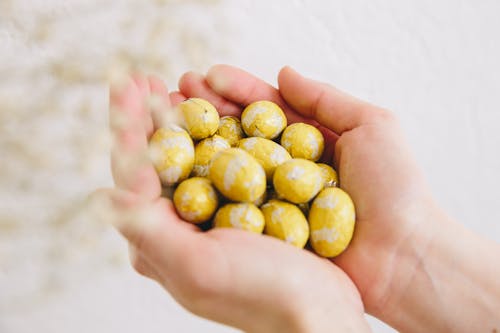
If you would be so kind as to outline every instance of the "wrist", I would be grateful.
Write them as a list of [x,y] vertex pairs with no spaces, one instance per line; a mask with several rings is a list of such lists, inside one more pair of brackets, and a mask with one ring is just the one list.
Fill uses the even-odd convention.
[[338,285],[340,284],[330,285],[326,282],[321,295],[316,295],[315,299],[309,295],[309,299],[304,302],[296,303],[291,312],[289,321],[292,327],[288,332],[304,333],[315,332],[328,332],[332,331],[345,332],[372,332],[365,316],[364,309],[359,293],[352,282],[346,278],[346,284]]
[[495,278],[500,272],[495,263],[495,259],[500,253],[497,245],[492,242],[479,238],[459,224],[453,221],[441,210],[435,209],[421,225],[422,229],[397,253],[397,263],[390,285],[388,297],[383,307],[375,307],[373,314],[402,332],[421,331],[491,331],[498,328],[499,322],[495,312],[500,306],[500,290]]

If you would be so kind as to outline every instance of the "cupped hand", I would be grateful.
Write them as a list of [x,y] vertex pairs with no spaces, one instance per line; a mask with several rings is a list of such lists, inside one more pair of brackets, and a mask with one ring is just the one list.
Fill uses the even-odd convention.
[[[183,76],[179,84],[180,92],[188,97],[198,96],[208,99],[224,114],[239,114],[241,107],[258,100],[272,100],[282,107],[291,123],[300,121],[316,125],[325,136],[326,146],[323,160],[335,166],[339,173],[341,187],[351,195],[356,206],[356,227],[352,242],[345,252],[332,261],[342,268],[355,283],[361,294],[368,312],[383,318],[385,312],[393,310],[405,290],[410,286],[412,275],[433,236],[432,214],[438,214],[423,177],[406,145],[396,118],[389,112],[348,95],[329,85],[305,78],[287,66],[278,75],[279,88],[274,87],[240,69],[225,65],[216,65],[204,76],[190,72]],[[401,260],[408,257],[412,260]]]
[[[161,196],[161,185],[153,167],[147,158],[147,141],[157,125],[157,112],[169,112],[169,106],[177,104],[188,96],[205,97],[226,113],[240,113],[242,104],[255,98],[276,100],[280,95],[272,89],[273,96],[252,96],[248,100],[241,99],[236,103],[241,96],[246,97],[249,91],[243,89],[234,91],[241,93],[232,97],[222,93],[215,93],[200,76],[190,83],[182,93],[174,92],[169,94],[164,84],[155,77],[137,76],[118,87],[112,87],[110,95],[110,113],[114,144],[112,152],[112,169],[117,189],[104,190],[99,193],[109,199],[117,212],[115,224],[130,242],[132,262],[137,271],[159,282],[182,305],[195,314],[251,332],[283,332],[370,331],[363,316],[363,307],[358,291],[345,273],[329,261],[270,237],[232,229],[214,229],[204,233],[179,218],[170,200]],[[147,102],[152,96],[161,101],[164,107],[152,111]],[[240,81],[244,83],[253,78],[242,76]],[[295,120],[302,119],[298,114]]]

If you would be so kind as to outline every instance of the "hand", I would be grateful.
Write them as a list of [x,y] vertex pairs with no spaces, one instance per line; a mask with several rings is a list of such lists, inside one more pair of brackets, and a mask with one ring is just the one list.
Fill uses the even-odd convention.
[[[334,329],[341,331],[370,331],[363,315],[363,307],[357,290],[345,273],[329,261],[270,237],[232,229],[216,229],[201,233],[195,226],[180,220],[169,200],[161,197],[161,184],[151,164],[146,158],[147,142],[155,127],[155,118],[144,102],[153,95],[160,98],[164,105],[163,112],[168,112],[168,107],[185,99],[182,93],[168,93],[163,83],[155,77],[146,78],[138,76],[121,87],[112,89],[110,99],[110,113],[115,143],[112,153],[112,168],[117,190],[103,190],[100,194],[110,199],[116,212],[116,224],[131,244],[133,265],[140,273],[154,279],[164,286],[179,303],[195,314],[251,332],[325,332]],[[241,112],[241,107],[228,103],[223,109],[236,113]],[[212,95],[219,102],[225,102],[220,96]]]
[[[496,325],[494,310],[500,302],[498,285],[493,278],[499,275],[495,257],[499,255],[498,247],[476,237],[448,218],[435,204],[425,181],[406,144],[397,120],[390,112],[352,97],[328,85],[307,79],[286,66],[278,75],[279,90],[241,70],[230,66],[219,65],[213,67],[205,77],[192,73],[185,74],[179,83],[180,91],[187,97],[196,96],[203,97],[214,103],[222,113],[238,113],[241,107],[257,100],[272,100],[283,108],[290,122],[302,121],[317,125],[326,137],[324,160],[337,167],[340,178],[340,186],[350,194],[356,206],[356,228],[352,242],[346,251],[332,261],[346,272],[359,289],[367,311],[402,331],[481,331]],[[464,281],[478,282],[465,292]],[[463,265],[458,265],[449,258],[463,258]],[[479,252],[485,260],[481,265],[476,258]],[[468,316],[461,314],[464,308],[471,309]],[[479,306],[477,298],[486,300]],[[465,254],[464,243],[470,246]]]
[[212,102],[225,114],[239,113],[241,107],[257,100],[272,100],[282,107],[291,123],[301,121],[318,126],[324,135],[326,143],[323,161],[332,164],[339,172],[340,186],[349,193],[355,202],[357,218],[354,238],[347,250],[334,260],[353,280],[359,289],[368,310],[377,313],[377,307],[386,307],[391,285],[391,279],[399,252],[409,243],[413,242],[413,234],[425,220],[421,218],[422,212],[427,212],[431,199],[422,176],[404,144],[397,121],[389,112],[349,96],[328,85],[305,79],[287,66],[278,74],[279,90],[243,71],[233,67],[221,65],[211,68],[206,78],[192,73],[185,74],[179,84],[181,93],[188,97],[201,96]]

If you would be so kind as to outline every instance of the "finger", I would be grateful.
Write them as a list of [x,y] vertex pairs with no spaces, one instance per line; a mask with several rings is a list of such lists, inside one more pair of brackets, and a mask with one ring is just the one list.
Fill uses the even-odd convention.
[[239,105],[245,106],[259,100],[268,100],[277,104],[282,108],[286,115],[289,123],[302,122],[310,123],[316,125],[315,121],[299,115],[287,105],[280,95],[279,91],[273,86],[241,69],[226,65],[215,65],[207,72],[206,80],[211,89],[216,93],[222,96],[228,100]]
[[182,94],[189,98],[194,97],[204,98],[214,105],[221,115],[229,115],[238,116],[241,112],[241,107],[229,101],[212,90],[206,81],[203,75],[193,72],[188,72],[183,75],[179,81],[179,89]]
[[[107,199],[111,204],[114,211],[113,218],[113,223],[124,236],[144,258],[160,278],[162,283],[173,295],[181,301],[193,300],[193,293],[205,292],[214,288],[218,288],[216,278],[207,275],[218,274],[218,271],[205,270],[201,271],[201,267],[207,267],[205,258],[211,258],[214,267],[220,266],[220,262],[223,258],[213,239],[204,235],[197,227],[180,219],[170,201],[163,198],[147,201],[131,192],[116,190],[100,190],[100,196]],[[206,285],[209,280],[210,284]]]
[[141,88],[138,87],[135,80],[130,79],[125,83],[118,87],[114,86],[110,88],[110,121],[113,138],[113,144],[111,154],[112,173],[115,183],[119,188],[132,191],[150,198],[155,198],[159,196],[161,192],[161,186],[156,172],[147,155],[147,132],[153,129],[150,113],[144,108],[143,97],[141,91],[145,92],[145,83],[141,81]]
[[156,271],[153,267],[139,251],[131,244],[129,244],[129,258],[133,268],[140,274],[155,280],[160,281],[161,279],[160,275]]
[[278,78],[278,82],[281,95],[287,103],[305,117],[312,118],[322,125],[339,134],[350,130],[370,122],[383,112],[382,110],[365,102],[355,98],[331,86],[304,77],[299,74],[289,67],[284,67],[280,72]]
[[174,106],[176,106],[187,99],[188,98],[178,91],[174,91],[169,94],[171,104]]
[[168,90],[165,84],[161,79],[156,76],[149,76],[148,79],[150,90],[150,101],[149,105],[151,114],[155,128],[161,127],[166,112],[172,112],[171,107],[171,103],[169,95]]
[[151,89],[149,81],[147,77],[139,73],[135,73],[132,77],[132,79],[135,83],[139,92],[140,98],[140,104],[143,116],[142,119],[146,132],[148,136],[152,134],[153,128],[153,119],[149,111],[148,105],[148,99],[151,94]]

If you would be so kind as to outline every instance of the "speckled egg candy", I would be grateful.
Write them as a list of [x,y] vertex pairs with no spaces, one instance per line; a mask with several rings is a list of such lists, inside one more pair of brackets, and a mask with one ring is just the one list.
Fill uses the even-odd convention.
[[228,142],[232,147],[236,146],[239,141],[240,140],[245,137],[245,133],[243,131],[240,120],[236,117],[232,116],[225,116],[220,119],[219,126],[216,134],[221,136],[228,141]]
[[322,163],[317,163],[321,170],[322,175],[324,180],[324,187],[334,187],[338,186],[339,182],[337,172],[330,166],[326,164]]
[[305,203],[311,200],[323,187],[323,179],[320,168],[314,162],[303,159],[292,159],[280,165],[276,168],[273,179],[274,188],[280,198],[284,198],[288,201],[298,204]]
[[293,158],[301,158],[316,161],[320,158],[323,153],[324,147],[324,137],[318,129],[311,125],[303,123],[295,123],[288,126],[283,132],[281,139],[281,145],[290,153]]
[[302,248],[305,246],[309,237],[309,227],[306,218],[299,208],[293,204],[278,200],[271,200],[264,204],[261,208],[265,221],[265,234],[278,238],[297,247]]
[[188,133],[178,126],[171,125],[157,130],[152,136],[149,142],[149,156],[158,174],[162,184],[166,186],[170,186],[179,182],[187,178],[191,172],[194,164],[194,148],[192,140]]
[[219,115],[216,109],[212,104],[205,100],[200,98],[190,98],[177,105],[183,117],[185,128],[194,140],[200,140],[213,135],[217,131],[219,124]]
[[230,148],[229,144],[223,137],[216,135],[212,136],[212,137],[204,139],[198,143],[195,147],[195,158],[193,170],[191,175],[197,176],[204,177],[208,175],[208,166],[213,156],[219,151]]
[[268,101],[257,101],[247,106],[242,113],[241,117],[241,121],[244,132],[249,136],[260,137],[268,139],[273,139],[279,136],[288,123],[285,115],[281,108],[275,103]]
[[245,230],[256,233],[262,233],[265,225],[264,217],[261,211],[253,203],[229,203],[220,208],[217,212],[214,219],[214,228],[233,228]]
[[336,187],[330,187],[321,191],[311,204],[308,219],[311,231],[311,244],[315,252],[321,256],[326,257],[335,257],[344,251],[347,247],[352,238],[355,224],[355,210],[354,205],[349,195],[341,189]]
[[276,167],[286,161],[291,159],[290,154],[283,147],[271,140],[258,137],[253,137],[240,140],[237,147],[243,149],[256,158],[259,163],[263,166],[266,174],[267,180],[271,181]]
[[209,166],[209,177],[217,189],[227,198],[233,201],[246,202],[253,202],[263,195],[266,189],[266,178],[264,170],[257,160],[245,151],[238,148],[231,148],[217,152],[213,157]]
[[218,199],[217,194],[211,183],[207,178],[199,177],[194,177],[183,181],[175,190],[173,198],[174,205],[179,216],[186,221],[197,224],[207,221],[213,216],[218,206]]

